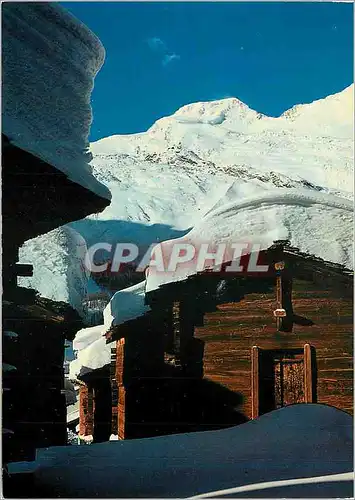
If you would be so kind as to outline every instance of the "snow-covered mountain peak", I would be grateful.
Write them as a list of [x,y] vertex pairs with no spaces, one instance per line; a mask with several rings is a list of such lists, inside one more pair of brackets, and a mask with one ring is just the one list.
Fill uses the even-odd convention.
[[200,156],[203,151],[209,155],[211,151],[220,153],[220,147],[226,146],[230,142],[237,144],[249,142],[255,137],[260,144],[267,140],[270,146],[280,138],[286,143],[290,141],[285,136],[301,137],[307,142],[316,136],[329,143],[334,139],[344,139],[352,142],[354,119],[353,114],[354,106],[354,84],[340,92],[308,104],[298,104],[286,111],[278,118],[266,116],[250,108],[244,103],[236,98],[228,98],[214,101],[193,103],[183,106],[170,116],[159,119],[144,133],[125,135],[116,135],[99,140],[91,144],[91,150],[94,156],[124,154],[135,155],[141,158],[148,154],[159,154],[174,147],[178,147],[192,150]]
[[340,92],[315,101],[309,104],[299,104],[284,112],[281,118],[285,118],[289,121],[303,120],[309,123],[321,125],[344,126],[353,126],[354,120],[354,83]]
[[182,137],[187,130],[189,134],[196,132],[195,127],[199,128],[201,132],[207,133],[218,134],[217,130],[209,133],[208,129],[212,126],[217,129],[221,126],[222,130],[236,132],[247,132],[247,130],[253,128],[253,124],[262,118],[269,120],[271,119],[253,110],[241,101],[235,98],[226,98],[221,100],[202,102],[198,102],[186,105],[180,108],[172,115],[159,120],[146,132],[152,137],[163,139],[173,140],[178,137]]
[[200,123],[212,124],[218,124],[235,119],[250,121],[254,120],[262,116],[262,115],[251,109],[244,103],[236,98],[228,98],[220,100],[194,103],[182,107],[171,117],[178,121],[188,120],[194,120],[192,119],[200,120]]

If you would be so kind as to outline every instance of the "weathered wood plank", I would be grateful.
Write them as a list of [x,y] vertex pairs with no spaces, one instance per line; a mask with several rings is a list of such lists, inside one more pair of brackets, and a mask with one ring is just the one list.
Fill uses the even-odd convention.
[[[204,352],[204,376],[223,385],[233,391],[243,394],[244,399],[242,408],[247,416],[252,417],[252,364],[250,353],[254,344],[263,349],[287,349],[298,348],[303,349],[305,344],[309,344],[315,348],[317,371],[317,384],[315,388],[318,403],[332,404],[347,411],[352,407],[353,351],[353,300],[333,297],[331,290],[319,290],[319,287],[307,282],[302,282],[295,280],[293,284],[292,304],[294,313],[297,317],[291,332],[277,332],[272,314],[276,301],[272,294],[250,294],[238,303],[219,304],[217,310],[206,314],[204,318],[204,326],[195,328],[195,336],[205,343]],[[311,399],[311,389],[307,389],[307,398]]]
[[313,386],[312,377],[312,357],[311,348],[310,344],[305,344],[304,347],[304,399],[305,403],[313,403],[313,395],[312,384]]
[[251,357],[252,385],[251,389],[252,395],[252,419],[259,417],[259,350],[257,346],[252,346]]

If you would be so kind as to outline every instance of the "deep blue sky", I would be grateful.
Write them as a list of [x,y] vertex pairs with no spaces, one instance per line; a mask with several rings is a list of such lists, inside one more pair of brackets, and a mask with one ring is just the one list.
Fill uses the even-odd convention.
[[219,3],[163,3],[61,2],[64,6],[89,27],[101,40],[106,50],[106,61],[96,80],[92,98],[94,118],[91,134],[91,141],[110,135],[145,131],[159,118],[170,114],[183,105],[191,102],[236,96],[257,111],[276,117],[294,104],[308,102],[342,90],[353,82],[353,5],[349,3]]

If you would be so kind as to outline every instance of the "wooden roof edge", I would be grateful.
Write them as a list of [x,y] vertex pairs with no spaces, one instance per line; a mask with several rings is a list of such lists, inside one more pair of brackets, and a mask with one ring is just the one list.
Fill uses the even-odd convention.
[[142,323],[151,315],[152,311],[146,311],[144,314],[128,320],[123,322],[118,325],[111,325],[107,330],[105,334],[107,344],[124,337],[130,333],[130,328],[134,326],[135,328],[141,321]]
[[[288,256],[300,257],[309,264],[313,263],[313,265],[320,265],[321,270],[325,269],[330,272],[334,272],[348,280],[353,279],[354,271],[345,267],[344,265],[325,260],[310,253],[300,251],[298,247],[292,246],[290,240],[275,240],[271,246],[264,251],[270,253],[281,251]],[[157,294],[178,287],[186,286],[186,283],[205,275],[211,275],[211,269],[207,269],[188,276],[184,279],[170,282],[162,284],[157,288],[146,293],[146,303],[150,305],[154,302]],[[231,262],[225,262],[226,266]]]
[[[111,200],[71,179],[67,174],[49,162],[14,144],[6,135],[2,134],[2,167],[3,231],[16,224],[20,224],[22,231],[18,233],[18,245],[22,245],[24,241],[36,237],[75,220],[81,219],[91,214],[101,212],[110,204]],[[18,184],[16,182],[20,176],[25,176],[27,180],[32,176],[48,179],[47,186],[47,196],[37,203],[38,199],[38,192],[44,189],[42,185],[35,185],[28,193],[25,204],[28,210],[23,210],[24,203],[21,196],[16,197],[16,203],[6,203],[13,198]],[[57,193],[64,190],[72,195],[64,199],[59,198]],[[15,211],[16,206],[21,208]]]
[[300,252],[296,247],[290,247],[286,249],[285,254],[292,257],[301,257],[306,265],[308,265],[321,268],[321,271],[324,267],[328,271],[338,273],[346,278],[349,277],[353,279],[354,271],[346,267],[342,264],[326,260],[316,256],[313,254],[309,254],[304,252]]

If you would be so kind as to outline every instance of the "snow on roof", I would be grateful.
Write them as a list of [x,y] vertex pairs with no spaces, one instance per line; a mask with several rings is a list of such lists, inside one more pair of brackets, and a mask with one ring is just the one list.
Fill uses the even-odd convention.
[[42,2],[10,2],[3,5],[2,14],[2,131],[12,143],[45,161],[66,174],[70,179],[104,198],[111,199],[110,191],[94,177],[89,163],[92,158],[88,151],[88,137],[92,119],[90,100],[95,76],[104,62],[104,49],[97,37],[84,25],[58,4]]
[[[185,498],[218,490],[265,482],[346,473],[353,470],[352,417],[346,413],[329,406],[314,404],[298,404],[285,407],[238,426],[222,430],[173,435],[151,438],[106,442],[85,447],[73,446],[53,447],[37,450],[35,480],[37,484],[56,492],[57,496],[70,498],[79,496],[84,497],[119,498]],[[318,497],[329,498],[324,485],[317,485]],[[338,482],[336,498],[341,496],[342,487]],[[278,497],[287,498],[287,488]],[[311,498],[307,494],[301,498]],[[250,497],[255,498],[252,491]]]
[[106,330],[105,325],[98,325],[98,326],[82,329],[78,331],[73,341],[73,349],[76,353],[76,359],[70,362],[69,371],[69,379],[75,379],[97,369],[109,364],[111,355],[111,346],[106,344],[106,339],[104,335]]
[[[165,259],[169,259],[174,243],[190,243],[197,249],[201,243],[217,244],[222,243],[232,244],[236,243],[259,244],[261,250],[266,250],[277,240],[290,240],[291,244],[303,252],[311,254],[328,261],[342,264],[348,268],[352,268],[353,222],[353,205],[351,201],[328,194],[289,189],[279,189],[225,204],[218,202],[218,208],[212,210],[184,237],[162,243],[161,247],[154,247],[152,254],[160,248]],[[196,273],[196,260],[189,265],[177,266],[176,271],[163,272],[151,264],[147,278],[146,293],[153,290],[164,284],[183,280]]]
[[102,367],[110,363],[112,344],[106,344],[106,339],[105,334],[111,326],[116,326],[141,316],[150,310],[149,306],[145,306],[145,281],[116,292],[104,310],[104,324],[79,330],[73,341],[73,348],[76,353],[77,358],[70,363],[70,367],[69,378],[74,379],[87,373]]
[[117,326],[131,320],[141,316],[150,310],[149,306],[145,305],[145,280],[128,288],[116,292],[107,306],[104,311],[104,324],[111,326]]
[[79,419],[79,412],[80,414],[79,407],[79,401],[76,402],[76,403],[67,407],[67,413],[66,422],[69,424]]

